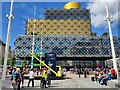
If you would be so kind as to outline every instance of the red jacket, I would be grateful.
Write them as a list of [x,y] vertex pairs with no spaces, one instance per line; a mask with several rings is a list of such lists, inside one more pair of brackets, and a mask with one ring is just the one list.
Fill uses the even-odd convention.
[[115,74],[116,73],[115,69],[112,69],[111,72],[111,74]]

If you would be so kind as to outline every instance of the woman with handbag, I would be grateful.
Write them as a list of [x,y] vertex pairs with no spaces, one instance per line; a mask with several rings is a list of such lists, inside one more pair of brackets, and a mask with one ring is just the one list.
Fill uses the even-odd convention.
[[19,68],[15,69],[15,70],[12,75],[13,79],[12,82],[13,90],[20,90],[20,84],[21,80],[20,73],[20,68]]

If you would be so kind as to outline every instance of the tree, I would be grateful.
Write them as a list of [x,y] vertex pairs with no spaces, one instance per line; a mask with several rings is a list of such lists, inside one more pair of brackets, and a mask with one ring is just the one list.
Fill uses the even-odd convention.
[[25,67],[27,63],[26,58],[22,61],[22,67]]
[[0,65],[3,65],[4,63],[4,57],[2,57],[0,61]]
[[101,35],[103,36],[107,36],[110,35],[106,32],[105,32]]
[[14,56],[8,60],[7,65],[10,65],[11,67],[15,66],[16,62],[16,58]]
[[92,36],[97,36],[97,34],[92,32],[91,35]]

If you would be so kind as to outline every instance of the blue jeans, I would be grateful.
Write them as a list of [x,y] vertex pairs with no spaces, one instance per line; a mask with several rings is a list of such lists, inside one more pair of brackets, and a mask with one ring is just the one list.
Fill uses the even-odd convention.
[[101,80],[102,84],[107,84],[108,79],[106,78],[104,78]]
[[101,82],[102,78],[98,78],[99,84]]

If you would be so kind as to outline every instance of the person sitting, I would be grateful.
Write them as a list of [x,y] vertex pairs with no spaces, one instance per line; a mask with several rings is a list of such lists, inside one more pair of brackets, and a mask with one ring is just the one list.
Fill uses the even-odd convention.
[[116,77],[116,72],[114,68],[113,67],[112,65],[111,69],[111,73],[112,79],[115,79]]
[[107,70],[106,73],[104,77],[101,81],[101,85],[105,84],[106,85],[107,85],[107,81],[110,80],[111,80],[111,75]]
[[99,84],[100,83],[104,76],[103,72],[101,71],[99,74],[98,79]]
[[97,82],[98,81],[99,73],[100,72],[95,72],[95,81]]

